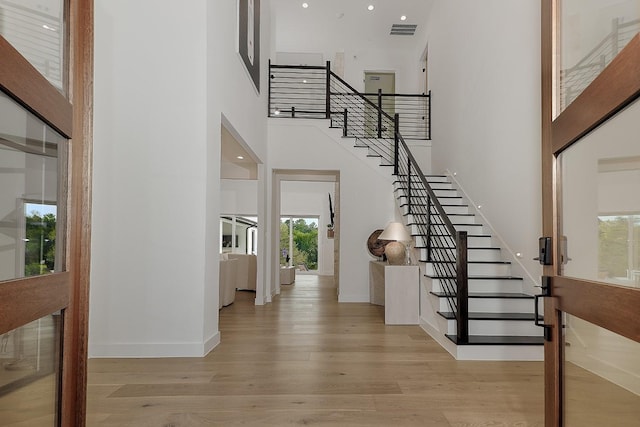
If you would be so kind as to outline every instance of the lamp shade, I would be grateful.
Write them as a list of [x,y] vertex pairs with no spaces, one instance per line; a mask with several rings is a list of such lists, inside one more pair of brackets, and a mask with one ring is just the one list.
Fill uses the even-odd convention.
[[384,230],[379,236],[378,238],[382,240],[390,240],[402,242],[408,242],[412,240],[412,238],[403,224],[399,222],[391,222]]

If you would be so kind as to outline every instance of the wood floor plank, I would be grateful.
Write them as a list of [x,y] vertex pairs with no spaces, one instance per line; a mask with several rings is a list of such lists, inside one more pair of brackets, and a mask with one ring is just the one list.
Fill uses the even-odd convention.
[[91,360],[89,364],[88,425],[102,427],[121,426],[281,426],[306,424],[340,426],[537,426],[542,424],[543,365],[536,362],[457,362],[417,326],[389,326],[384,324],[384,307],[367,304],[338,304],[332,280],[316,276],[298,276],[294,285],[285,287],[271,305],[254,306],[255,293],[237,291],[235,303],[220,310],[221,344],[205,358]]

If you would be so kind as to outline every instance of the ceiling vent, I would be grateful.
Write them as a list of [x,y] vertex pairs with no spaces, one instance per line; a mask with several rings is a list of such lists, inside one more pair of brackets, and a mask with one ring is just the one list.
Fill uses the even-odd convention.
[[407,35],[411,36],[414,35],[417,27],[417,25],[413,24],[393,24],[391,30],[390,35]]

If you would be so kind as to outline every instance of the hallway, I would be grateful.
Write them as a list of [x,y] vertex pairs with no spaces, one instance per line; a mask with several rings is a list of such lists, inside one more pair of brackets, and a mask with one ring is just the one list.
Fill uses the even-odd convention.
[[221,426],[244,425],[267,426],[300,425],[371,426],[543,426],[543,366],[541,362],[457,362],[417,326],[384,326],[384,308],[368,304],[338,304],[331,278],[299,274],[294,285],[283,287],[281,295],[269,306],[253,306],[254,293],[238,292],[235,303],[220,312],[221,344],[204,359],[105,359],[89,361],[88,426]]

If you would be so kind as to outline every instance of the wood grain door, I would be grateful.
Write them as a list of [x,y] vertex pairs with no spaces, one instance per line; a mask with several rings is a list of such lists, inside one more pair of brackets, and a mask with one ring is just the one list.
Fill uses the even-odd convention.
[[92,77],[93,2],[86,0],[51,0],[46,6],[16,2],[0,2],[0,402],[1,424],[44,426],[82,426],[85,422],[86,356],[90,234],[90,193]]
[[637,1],[619,2],[619,8],[612,8],[610,2],[586,2],[579,0],[542,0],[543,233],[553,240],[552,263],[544,267],[543,285],[548,285],[549,298],[545,298],[544,312],[550,340],[545,343],[545,425],[550,426],[631,426],[640,423],[640,255],[640,194],[638,190],[640,172],[640,38],[638,34],[640,9]]

